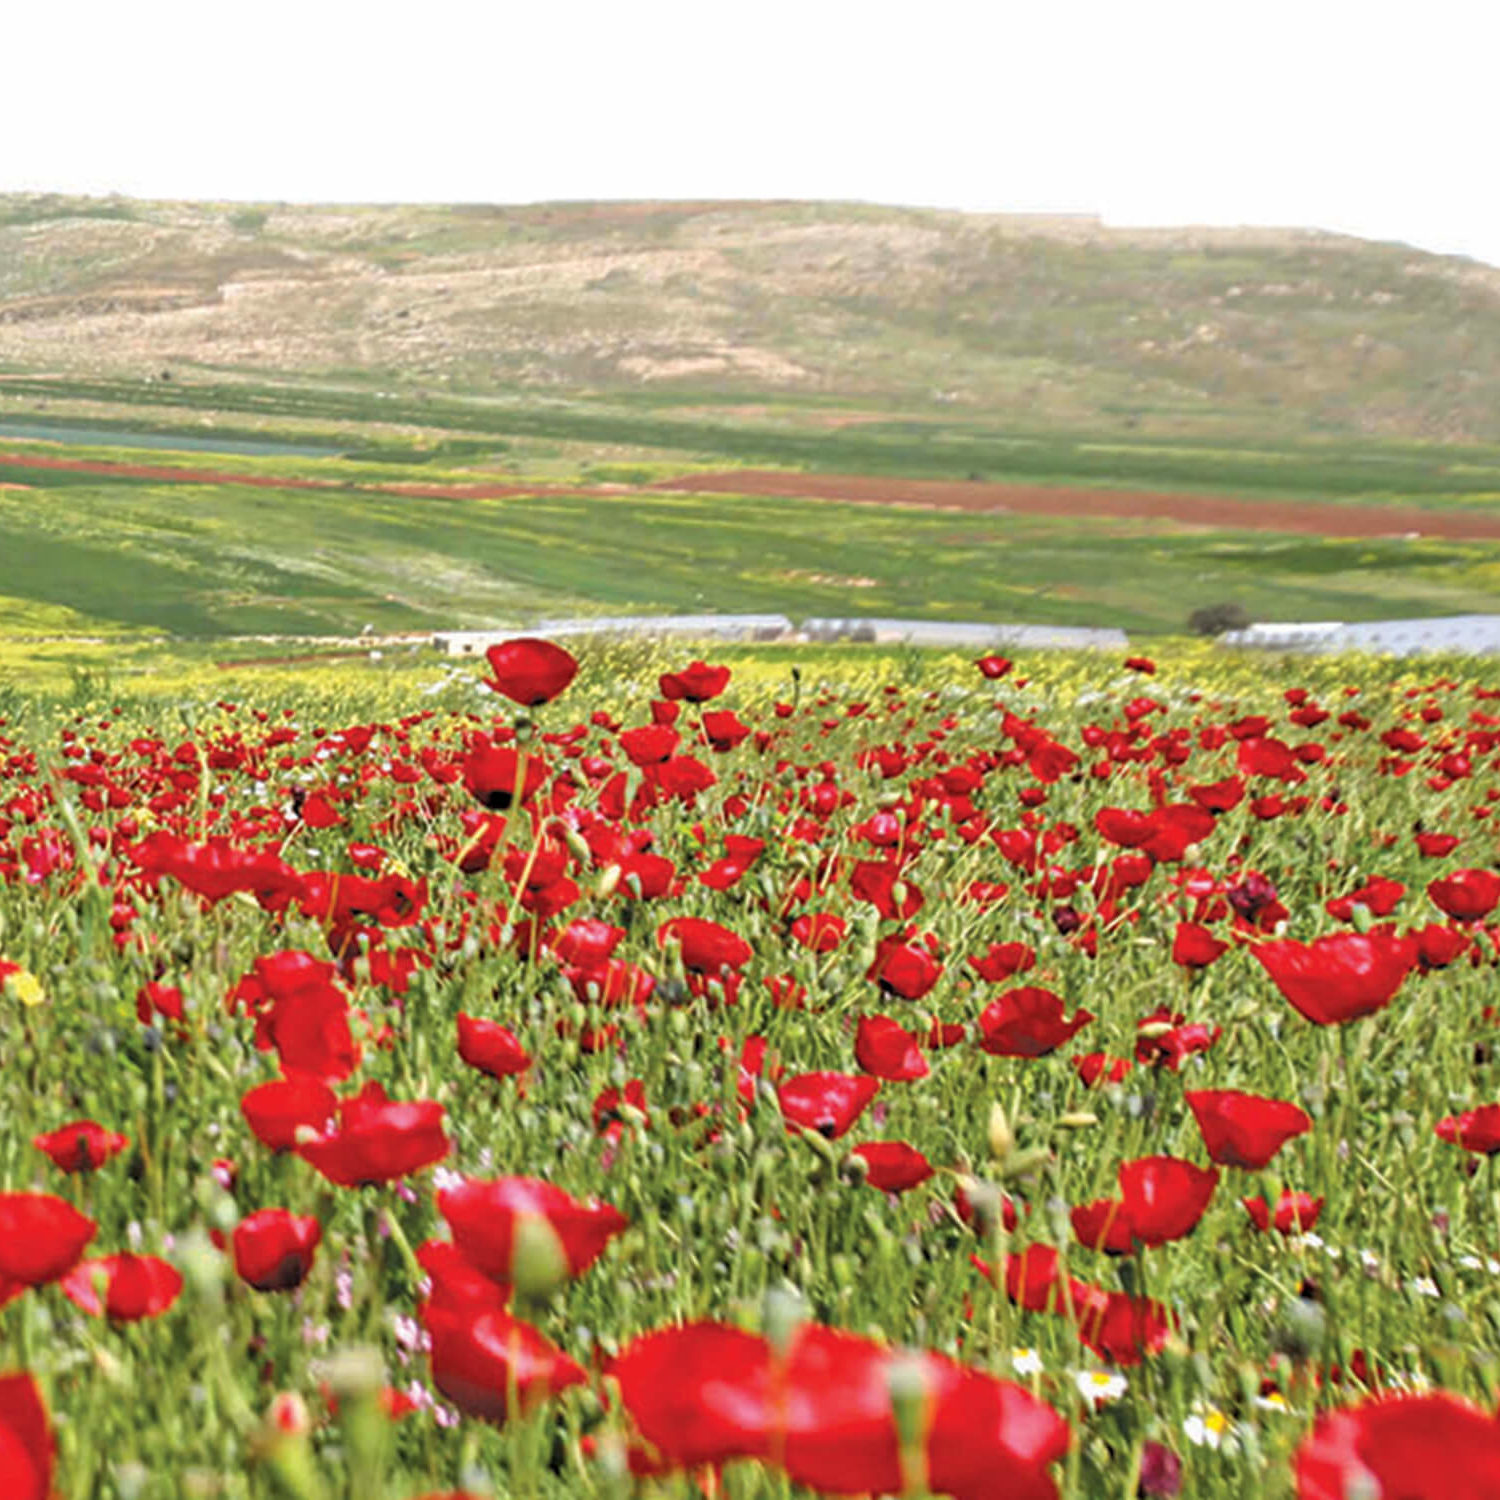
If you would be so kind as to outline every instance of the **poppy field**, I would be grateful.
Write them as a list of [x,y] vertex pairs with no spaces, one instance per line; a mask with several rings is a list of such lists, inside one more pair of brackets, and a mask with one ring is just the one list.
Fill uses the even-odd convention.
[[955,662],[924,672],[663,656],[606,669],[525,637],[495,648],[472,679],[381,700],[249,678],[221,698],[59,704],[8,696],[0,731],[0,1491],[7,1497],[662,1497],[949,1496],[956,1500],[1185,1496],[1371,1500],[1500,1494],[1500,1071],[1496,1058],[1500,689],[1455,664],[1230,664],[1210,653]]

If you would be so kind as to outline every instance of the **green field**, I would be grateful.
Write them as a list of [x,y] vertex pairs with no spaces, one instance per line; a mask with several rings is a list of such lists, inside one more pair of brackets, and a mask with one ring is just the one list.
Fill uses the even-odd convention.
[[1500,503],[1500,446],[1299,436],[1141,437],[1110,430],[1105,422],[1069,431],[1041,428],[1019,413],[1012,421],[902,414],[846,426],[816,425],[829,416],[828,404],[783,396],[751,417],[716,410],[704,393],[612,393],[543,398],[517,391],[506,398],[466,397],[401,390],[381,394],[366,382],[227,381],[204,378],[167,387],[149,382],[7,375],[0,383],[0,421],[70,425],[69,411],[88,411],[90,425],[121,432],[179,433],[201,443],[207,429],[230,442],[256,436],[306,442],[313,435],[356,458],[426,466],[504,456],[519,470],[530,456],[571,459],[564,469],[585,478],[603,462],[627,465],[660,458],[690,467],[770,466],[814,471],[1195,492],[1253,497],[1441,505]]
[[[258,634],[339,635],[489,626],[557,614],[601,612],[783,612],[791,616],[869,616],[1112,625],[1147,634],[1180,631],[1194,607],[1233,600],[1258,618],[1370,618],[1483,610],[1500,579],[1500,544],[1412,539],[1339,540],[1254,532],[1204,531],[1161,522],[965,514],[794,500],[638,493],[604,498],[555,494],[486,501],[120,479],[16,465],[4,468],[5,482],[32,487],[0,490],[0,633],[147,630],[188,637]],[[349,482],[367,482],[369,466],[354,465]],[[338,464],[314,460],[322,477],[341,472]]]

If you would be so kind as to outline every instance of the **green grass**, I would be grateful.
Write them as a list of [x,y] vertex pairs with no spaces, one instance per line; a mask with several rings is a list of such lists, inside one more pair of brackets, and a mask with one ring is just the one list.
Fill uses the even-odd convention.
[[[424,915],[444,925],[375,932],[375,945],[432,955],[402,1000],[353,971],[357,1031],[389,1027],[389,1045],[366,1044],[343,1096],[375,1080],[397,1100],[442,1103],[456,1172],[529,1175],[618,1207],[630,1225],[579,1278],[515,1311],[588,1366],[650,1329],[712,1317],[758,1332],[772,1321],[770,1293],[793,1297],[806,1319],[1013,1379],[1018,1347],[1041,1367],[1025,1381],[1078,1435],[1055,1473],[1063,1500],[1133,1494],[1132,1468],[1147,1440],[1176,1452],[1196,1500],[1289,1500],[1293,1454],[1319,1412],[1358,1400],[1361,1388],[1333,1376],[1361,1348],[1401,1390],[1428,1382],[1495,1409],[1495,1184],[1432,1131],[1437,1119],[1496,1097],[1492,964],[1408,975],[1389,1007],[1334,1031],[1302,1019],[1241,944],[1196,976],[1168,956],[1184,896],[1177,866],[1155,868],[1108,923],[1083,876],[1068,905],[1098,928],[1092,957],[1056,921],[1061,896],[1039,895],[986,838],[961,843],[935,790],[941,767],[986,767],[964,813],[1015,827],[1025,769],[996,764],[1002,701],[1093,761],[1084,726],[1109,727],[1139,694],[1160,702],[1147,736],[1180,731],[1186,765],[1134,764],[1050,784],[1037,817],[1061,836],[1050,865],[1083,871],[1110,855],[1091,830],[1101,806],[1148,807],[1155,771],[1172,795],[1234,772],[1237,746],[1206,743],[1200,726],[1263,712],[1293,741],[1282,689],[1300,684],[1335,709],[1350,685],[1373,728],[1345,736],[1294,791],[1310,799],[1304,813],[1263,820],[1242,804],[1203,840],[1200,875],[1236,885],[1251,868],[1275,882],[1297,940],[1335,929],[1323,906],[1378,871],[1408,885],[1395,920],[1414,927],[1435,917],[1425,882],[1485,856],[1484,777],[1392,776],[1378,734],[1432,700],[1455,726],[1475,704],[1472,682],[1447,664],[1297,663],[1292,671],[1199,650],[1163,652],[1155,678],[1123,672],[1115,655],[1025,657],[1001,684],[984,682],[962,658],[741,650],[723,705],[782,738],[773,751],[707,755],[720,780],[694,807],[660,806],[639,824],[687,878],[681,893],[630,903],[586,858],[570,866],[579,888],[565,914],[619,923],[622,955],[658,980],[650,1006],[597,1012],[578,1002],[549,954],[528,962],[484,928],[514,907],[502,864],[459,877],[439,841],[461,844],[468,794],[426,778],[393,785],[389,762],[460,751],[469,710],[510,718],[470,673],[431,696],[438,674],[340,668],[297,683],[270,673],[181,686],[182,652],[136,695],[100,673],[47,700],[0,691],[13,767],[11,790],[51,788],[36,822],[18,821],[0,851],[53,846],[74,866],[0,883],[0,955],[34,975],[33,1006],[0,987],[0,1188],[62,1194],[98,1223],[90,1256],[134,1248],[182,1268],[183,1294],[162,1316],[127,1325],[86,1318],[51,1284],[25,1291],[0,1309],[9,1364],[34,1374],[57,1429],[57,1493],[120,1500],[406,1500],[453,1491],[534,1500],[621,1500],[605,1459],[623,1409],[597,1379],[512,1422],[441,1425],[429,1409],[386,1427],[347,1395],[336,1418],[323,1391],[333,1356],[360,1349],[393,1385],[434,1380],[409,1336],[422,1294],[401,1246],[446,1235],[427,1170],[410,1187],[332,1188],[305,1162],[252,1139],[238,1101],[277,1068],[224,998],[256,959],[284,949],[329,952],[321,924],[235,896],[208,909],[167,876],[158,889],[134,879],[119,851],[164,822],[198,839],[204,824],[258,847],[294,788],[312,778],[338,801],[343,826],[290,835],[282,852],[298,871],[347,870],[345,844],[377,844],[393,869],[426,880]],[[1310,1125],[1259,1173],[1228,1167],[1193,1231],[1125,1262],[1074,1243],[1067,1210],[1112,1192],[1121,1163],[1162,1152],[1201,1163],[1206,1153],[1184,1091],[1232,1087],[1300,1104]],[[769,1091],[741,1110],[733,1061],[751,1034],[767,1042],[767,1071],[853,1070],[853,1022],[881,1011],[923,1035],[931,1017],[969,1029],[917,1082],[893,1083],[836,1143],[788,1132]],[[1108,1291],[1145,1292],[1171,1310],[1175,1332],[1096,1410],[1082,1402],[1073,1376],[1102,1367],[1060,1315],[1013,1308],[969,1264],[1033,1244],[1057,1245],[1072,1276]],[[919,1001],[884,995],[864,976],[883,925],[848,885],[862,823],[892,805],[922,837],[905,871],[945,969]],[[976,983],[964,960],[1003,940],[1036,949],[1035,982],[1094,1017],[1073,1042],[1044,1058],[992,1057],[977,1047],[977,1017],[1005,986]],[[208,1237],[273,1204],[319,1218],[324,1239],[298,1293],[250,1292]],[[545,723],[645,722],[658,674],[684,654],[593,655]],[[1095,1049],[1129,1059],[1141,1019],[1162,1003],[1223,1033],[1177,1072],[1140,1063],[1118,1087],[1084,1090],[1068,1058]],[[685,913],[727,924],[751,943],[738,1004],[691,998],[659,924]],[[462,1066],[453,1045],[459,1011],[512,1026],[536,1061],[523,1091]],[[90,1177],[63,1177],[31,1146],[32,1135],[86,1117],[128,1135],[129,1148]],[[864,1186],[847,1153],[877,1139],[910,1142],[938,1172],[898,1200]],[[1238,1198],[1288,1187],[1326,1198],[1316,1240],[1253,1234]],[[849,918],[842,948],[821,958],[796,945],[771,909],[810,875],[820,883],[808,906]],[[988,1181],[1024,1205],[1014,1236],[975,1233],[950,1212],[957,1175]],[[92,812],[84,788],[52,777],[74,735],[85,736],[125,798]],[[765,853],[739,888],[721,893],[695,880],[731,831],[765,839]],[[764,1464],[736,1462],[723,1478],[729,1500],[812,1500]],[[649,1104],[607,1144],[592,1113],[597,1095],[634,1078]],[[135,993],[153,979],[184,990],[185,1028],[138,1022]],[[827,778],[849,794],[810,843],[801,789]],[[283,1391],[303,1397],[313,1419],[305,1438],[278,1437],[268,1412]],[[1465,834],[1451,861],[1418,858],[1413,824]],[[887,781],[861,755],[898,739],[920,757]],[[808,987],[807,1010],[773,1005],[766,980],[786,972]],[[984,909],[958,898],[973,879],[1009,881],[1008,894]],[[694,1480],[644,1482],[639,1500],[687,1500]],[[802,717],[770,715],[799,661]],[[583,1020],[619,1026],[616,1045],[584,1049]],[[338,738],[350,724],[380,725],[364,756]],[[114,940],[115,894],[140,942]],[[572,805],[596,813],[600,787],[581,784]],[[1219,1449],[1200,1441],[1207,1416],[1226,1428]],[[609,754],[612,731],[593,725],[586,747]],[[1016,1149],[994,1146],[999,1103]],[[845,1429],[833,1437],[854,1460],[866,1447]],[[1287,1410],[1255,1401],[1273,1379]]]
[[[658,407],[610,398],[480,400],[404,392],[380,401],[367,389],[298,383],[178,382],[169,387],[141,381],[15,378],[0,383],[0,395],[108,403],[122,410],[96,424],[129,431],[131,406],[151,408],[146,430],[203,436],[191,412],[344,423],[402,423],[456,434],[426,454],[408,439],[378,438],[372,453],[408,461],[468,457],[503,447],[492,440],[545,440],[649,450],[704,464],[777,466],[821,471],[1169,490],[1265,497],[1439,504],[1456,502],[1490,504],[1500,499],[1500,448],[1484,445],[1440,445],[1406,441],[1294,438],[1159,439],[1108,431],[1102,426],[1070,433],[996,423],[995,418],[968,420],[908,417],[829,430],[761,420],[666,416]],[[248,436],[251,430],[228,423],[225,435]],[[12,414],[29,422],[36,417],[17,403]],[[184,414],[176,423],[162,411],[173,406]],[[360,457],[360,441],[352,438],[349,451]]]
[[1261,533],[1208,532],[1162,523],[1003,515],[972,515],[791,500],[668,493],[597,498],[554,494],[495,501],[421,499],[360,493],[125,481],[22,467],[6,475],[35,489],[0,491],[0,595],[13,615],[27,605],[71,612],[78,629],[152,629],[189,637],[258,633],[350,634],[368,624],[389,632],[484,626],[570,612],[783,612],[792,616],[883,616],[1114,625],[1141,632],[1179,631],[1195,607],[1231,599],[1259,618],[1371,618],[1483,610],[1500,578],[1500,544],[1381,539],[1355,542]]

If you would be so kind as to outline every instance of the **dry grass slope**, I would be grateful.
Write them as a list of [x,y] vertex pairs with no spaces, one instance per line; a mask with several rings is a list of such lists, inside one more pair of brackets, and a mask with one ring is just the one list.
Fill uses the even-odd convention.
[[402,382],[462,391],[648,392],[664,403],[763,397],[900,412],[1024,418],[1027,424],[1109,425],[1163,435],[1207,430],[1500,440],[1500,272],[1466,261],[1309,231],[1113,230],[1088,217],[978,216],[844,204],[698,203],[317,207],[84,200],[35,195],[0,197],[0,370],[138,376],[167,369]]

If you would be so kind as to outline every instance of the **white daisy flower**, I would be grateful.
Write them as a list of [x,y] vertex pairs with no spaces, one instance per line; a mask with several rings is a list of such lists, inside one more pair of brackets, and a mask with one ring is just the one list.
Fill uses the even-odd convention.
[[1116,1372],[1107,1370],[1084,1370],[1074,1372],[1074,1378],[1081,1395],[1093,1406],[1120,1398],[1128,1388],[1128,1382],[1124,1376]]
[[1017,1375],[1024,1377],[1041,1375],[1044,1370],[1044,1365],[1036,1349],[1028,1347],[1015,1347],[1012,1352],[1012,1368]]
[[1196,1446],[1219,1450],[1227,1444],[1230,1451],[1236,1446],[1230,1419],[1223,1411],[1210,1405],[1204,1405],[1189,1416],[1183,1423],[1184,1434],[1190,1443]]

